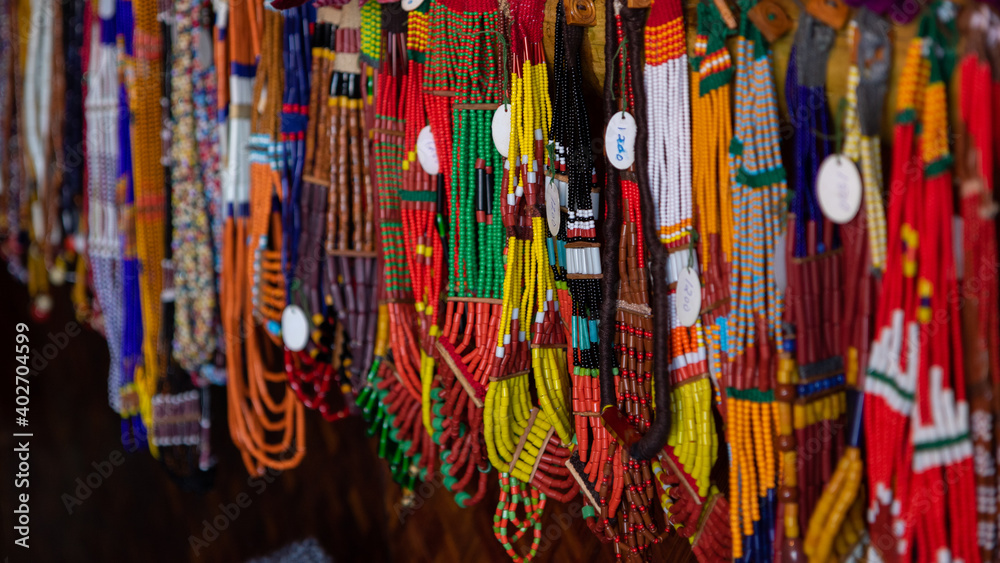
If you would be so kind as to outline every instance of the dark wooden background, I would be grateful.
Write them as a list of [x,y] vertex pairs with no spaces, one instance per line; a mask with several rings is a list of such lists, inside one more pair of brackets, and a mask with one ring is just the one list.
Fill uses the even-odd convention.
[[[356,418],[329,424],[311,410],[307,416],[307,453],[301,466],[277,476],[271,484],[248,483],[248,476],[226,429],[225,392],[220,387],[212,394],[213,450],[218,462],[214,488],[206,493],[184,492],[146,451],[127,453],[120,442],[120,419],[107,405],[108,348],[101,335],[84,328],[31,381],[30,430],[33,434],[30,461],[30,561],[241,561],[269,553],[295,541],[314,536],[335,561],[492,561],[510,561],[491,531],[497,491],[495,480],[486,500],[471,509],[459,509],[446,489],[429,486],[418,492],[420,507],[408,512],[399,503],[403,494],[375,453],[376,442],[365,435],[364,421]],[[23,549],[14,546],[13,515],[15,461],[13,437],[14,428],[14,327],[17,322],[29,322],[27,292],[4,271],[0,277],[0,372],[3,376],[0,424],[0,469],[2,500],[3,556],[12,561],[28,560]],[[544,514],[543,540],[537,562],[615,560],[610,546],[597,541],[579,516],[579,504],[567,507],[550,501]],[[118,451],[125,459],[70,515],[62,495],[74,495],[80,479],[95,471],[93,464],[107,461]],[[47,323],[29,325],[34,353],[73,320],[67,291],[60,289],[54,314]],[[222,513],[219,505],[234,503],[243,492],[251,501],[208,546],[195,553],[190,544],[191,535],[201,538],[206,524]],[[657,552],[657,559],[680,562],[691,558],[685,541],[673,536]]]

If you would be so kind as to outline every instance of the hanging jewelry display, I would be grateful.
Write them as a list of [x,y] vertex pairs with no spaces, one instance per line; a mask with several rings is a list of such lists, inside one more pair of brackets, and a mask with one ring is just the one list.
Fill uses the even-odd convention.
[[889,206],[888,257],[876,321],[878,326],[866,380],[865,423],[868,452],[870,557],[903,561],[916,555],[921,560],[940,557],[979,561],[974,519],[976,499],[963,357],[955,352],[961,348],[953,238],[953,212],[945,80],[949,79],[955,60],[951,38],[956,37],[953,5],[940,1],[921,17],[919,34],[908,47],[898,95],[892,182]]

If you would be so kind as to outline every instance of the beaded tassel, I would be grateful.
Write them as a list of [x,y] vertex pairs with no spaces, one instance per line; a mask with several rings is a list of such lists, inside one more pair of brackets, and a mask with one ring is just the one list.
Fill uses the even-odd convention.
[[[692,153],[694,157],[692,177],[696,226],[699,233],[703,312],[701,320],[704,334],[708,369],[717,389],[721,389],[723,359],[722,342],[729,310],[729,291],[731,263],[733,255],[733,219],[731,193],[729,189],[728,150],[732,135],[730,85],[734,71],[725,40],[728,32],[716,6],[701,2],[698,6],[698,34],[695,41],[692,63],[698,72],[692,73]],[[719,393],[715,398],[721,410],[725,408]]]
[[136,370],[142,358],[143,318],[140,299],[139,268],[136,245],[136,216],[133,174],[132,138],[130,132],[131,100],[129,94],[126,66],[133,53],[132,33],[134,26],[134,20],[131,1],[119,0],[115,10],[116,24],[116,39],[119,51],[118,134],[118,148],[119,154],[117,203],[121,212],[119,228],[120,232],[123,288],[122,361],[122,379],[120,387],[123,444],[134,449],[146,443],[146,425],[140,414],[140,399],[135,381]]
[[[413,26],[418,10],[410,14],[410,33],[427,30],[411,49],[411,68],[419,68],[424,78],[423,87],[433,87],[435,73],[423,74],[427,44],[445,41],[440,35],[446,30],[435,18],[458,19],[470,40],[462,44],[458,58],[469,78],[457,85],[449,121],[446,105],[435,92],[423,92],[436,146],[439,141],[451,146],[451,172],[442,171],[437,178],[438,221],[442,223],[447,212],[447,249],[448,295],[445,307],[443,328],[436,341],[441,389],[435,392],[435,439],[442,447],[442,470],[446,476],[445,483],[460,506],[469,506],[484,497],[490,464],[483,439],[483,400],[486,394],[487,371],[499,320],[503,274],[495,258],[503,253],[503,224],[493,218],[493,209],[499,208],[501,159],[489,134],[492,110],[506,94],[501,87],[500,50],[495,36],[500,33],[500,14],[492,1],[466,3],[464,12],[454,13],[446,6],[418,19],[420,27]],[[433,257],[445,253],[433,228],[433,205],[429,205],[427,239],[434,239]],[[465,491],[477,467],[479,471],[474,494]],[[446,123],[451,138],[438,134]],[[410,153],[411,166],[416,166],[414,153]]]

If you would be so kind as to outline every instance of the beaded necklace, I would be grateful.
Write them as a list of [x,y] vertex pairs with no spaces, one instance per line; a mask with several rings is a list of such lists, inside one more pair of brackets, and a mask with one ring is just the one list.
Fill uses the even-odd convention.
[[[859,374],[866,370],[877,288],[874,275],[880,235],[884,238],[884,214],[881,198],[881,158],[877,133],[881,119],[881,104],[886,88],[890,44],[882,24],[872,12],[861,8],[852,22],[849,33],[854,54],[848,71],[845,122],[847,136],[844,153],[861,167],[865,189],[863,210],[839,232],[843,241],[843,276],[844,316],[841,324],[847,403],[846,447],[809,519],[803,547],[805,555],[822,559],[832,554],[841,557],[865,543],[863,535],[856,532],[864,529],[863,498],[859,494],[863,469],[860,447],[860,428],[861,396],[857,391]],[[794,488],[799,476],[786,471],[784,485]],[[861,68],[865,69],[864,87],[861,86]],[[782,456],[796,456],[796,451],[788,450]],[[881,258],[884,264],[884,241]],[[779,370],[779,386],[783,376]],[[779,437],[779,448],[784,442]]]
[[[454,14],[449,7],[427,2],[409,15],[408,42],[409,68],[409,99],[425,100],[423,104],[407,105],[406,142],[409,150],[403,173],[409,175],[411,203],[403,202],[404,219],[408,213],[410,227],[415,233],[415,267],[421,282],[414,289],[422,298],[417,306],[426,316],[424,332],[434,345],[421,353],[442,360],[438,381],[440,388],[432,391],[434,440],[441,448],[442,472],[458,506],[470,506],[484,498],[490,465],[482,446],[483,402],[490,346],[497,327],[490,311],[499,311],[502,273],[491,258],[502,253],[501,222],[493,221],[491,209],[498,205],[500,175],[492,172],[502,166],[489,134],[491,111],[502,96],[496,61],[502,56],[491,35],[498,33],[500,15],[494,2],[465,3],[465,11]],[[434,83],[425,72],[429,45],[442,42],[440,35],[447,29],[438,22],[443,18],[460,18],[468,40],[462,44],[460,57],[471,76],[452,97],[431,89]],[[429,120],[440,170],[436,176],[426,175],[417,162],[419,132]],[[448,272],[448,297],[441,316],[434,307],[443,285],[442,268]],[[444,170],[447,152],[436,148],[451,147],[450,170]],[[471,493],[467,491],[473,476],[477,476]],[[443,326],[438,330],[438,318],[443,318]]]
[[727,440],[730,445],[730,503],[734,558],[769,561],[772,555],[771,534],[774,524],[774,487],[776,483],[775,455],[772,449],[773,391],[776,363],[774,350],[784,348],[780,325],[783,303],[775,282],[775,247],[780,226],[780,205],[787,190],[778,143],[777,107],[768,50],[761,33],[750,21],[747,14],[754,2],[740,4],[741,12],[736,61],[736,94],[734,139],[730,146],[729,171],[734,207],[734,235],[733,272],[730,288],[732,304],[726,324],[725,349],[730,362],[724,368],[727,399]]
[[[278,395],[276,388],[285,388],[287,377],[283,370],[271,367],[281,366],[280,326],[276,320],[285,305],[285,291],[280,258],[282,242],[278,199],[281,195],[279,125],[280,98],[276,93],[282,91],[283,79],[279,62],[284,21],[280,14],[252,2],[246,2],[239,6],[230,6],[230,20],[233,46],[231,84],[232,107],[231,120],[232,147],[241,147],[230,157],[227,195],[230,219],[228,236],[223,271],[231,272],[232,282],[223,292],[223,317],[227,323],[229,423],[232,438],[241,451],[245,465],[251,474],[259,474],[266,468],[282,470],[297,466],[305,452],[304,413],[293,392],[286,388]],[[238,142],[239,134],[252,131],[246,154]],[[255,68],[251,46],[260,54],[260,65]],[[246,368],[238,358],[245,346]],[[247,331],[247,339],[238,338],[241,330]]]
[[[504,184],[500,187],[507,195],[501,198],[501,217],[508,233],[503,300],[484,407],[484,435],[490,462],[500,470],[501,489],[509,482],[529,485],[533,499],[538,488],[537,511],[525,506],[525,519],[505,518],[518,510],[517,490],[511,498],[503,493],[497,508],[495,535],[515,561],[532,560],[540,540],[540,518],[545,499],[551,497],[564,502],[576,495],[578,484],[565,468],[573,436],[566,394],[569,381],[564,350],[566,334],[561,329],[553,266],[557,257],[550,254],[544,216],[545,205],[559,205],[559,201],[546,201],[543,189],[547,166],[554,166],[545,151],[553,116],[545,60],[541,47],[542,2],[524,2],[512,7],[511,51],[514,58],[511,94],[511,132]],[[512,523],[521,532],[534,526],[533,539],[527,555],[520,558],[508,540],[506,528]],[[537,408],[528,387],[533,380],[537,395]],[[523,328],[519,319],[523,311],[525,318]]]
[[[381,258],[376,278],[383,280],[378,289],[379,309],[374,361],[368,377],[368,385],[359,395],[359,403],[371,424],[370,433],[381,431],[379,455],[389,460],[393,477],[410,491],[416,479],[425,480],[434,476],[437,459],[436,445],[431,434],[422,423],[423,404],[430,401],[430,385],[425,398],[420,361],[416,316],[405,252],[404,236],[400,208],[405,135],[401,109],[406,107],[405,69],[406,17],[401,10],[386,7],[383,26],[385,57],[381,59],[376,85],[374,128],[374,167],[378,204],[377,221]],[[367,21],[362,17],[363,28]]]
[[173,237],[172,242],[172,256],[175,303],[173,358],[187,371],[196,371],[213,356],[216,341],[212,338],[215,301],[212,235],[208,205],[208,191],[203,183],[196,131],[198,123],[194,105],[195,62],[197,58],[201,6],[192,0],[183,0],[174,4],[173,66],[170,92],[173,123],[171,150],[171,180]]
[[[651,556],[650,546],[661,541],[660,528],[652,503],[656,501],[652,463],[648,460],[662,448],[669,430],[669,401],[653,401],[654,389],[668,397],[670,392],[665,376],[668,362],[654,362],[653,349],[666,350],[667,291],[664,276],[653,276],[654,290],[661,290],[663,298],[650,291],[647,265],[666,271],[666,248],[659,243],[647,166],[649,133],[646,120],[639,120],[633,166],[623,172],[609,169],[605,226],[605,255],[602,265],[604,295],[618,295],[601,306],[600,339],[601,418],[605,428],[615,439],[600,445],[606,456],[599,489],[600,523],[606,538],[613,542],[616,555],[646,560]],[[645,116],[647,110],[644,79],[641,69],[644,10],[624,7],[622,1],[607,4],[608,30],[605,43],[607,66],[605,89],[605,118],[610,122],[623,118],[621,111]],[[610,56],[617,49],[621,56]],[[621,84],[616,95],[615,84]]]
[[584,28],[566,23],[564,4],[557,5],[555,44],[552,141],[556,160],[554,180],[558,185],[560,200],[566,205],[560,213],[560,230],[552,244],[558,255],[559,267],[556,273],[557,288],[562,282],[567,289],[559,288],[560,311],[572,355],[567,355],[568,371],[572,374],[573,402],[577,448],[570,461],[589,502],[582,510],[593,531],[603,539],[600,522],[592,523],[598,507],[596,484],[600,483],[608,434],[600,421],[600,393],[598,373],[598,326],[601,301],[601,285],[602,269],[595,217],[598,195],[587,112],[584,103],[581,52]]
[[728,31],[715,4],[703,2],[698,4],[698,34],[695,41],[692,63],[698,72],[692,73],[692,153],[694,157],[692,180],[694,193],[696,226],[700,235],[700,262],[704,284],[702,323],[706,345],[711,348],[708,366],[714,381],[719,387],[723,361],[721,343],[729,308],[730,265],[733,254],[733,221],[731,192],[725,187],[728,180],[728,150],[732,135],[730,84],[734,72],[730,55],[725,43]]
[[[142,363],[135,369],[135,382],[139,400],[139,411],[147,428],[152,429],[152,397],[156,391],[165,354],[160,354],[159,341],[163,279],[162,264],[165,245],[165,202],[164,172],[162,167],[161,112],[161,60],[162,44],[157,16],[157,3],[153,0],[126,1],[133,9],[134,21],[132,41],[133,49],[126,66],[126,78],[131,118],[133,188],[134,192],[135,248],[139,266],[138,271],[142,329]],[[155,445],[151,445],[151,451],[156,455]]]
[[[310,26],[306,24],[315,17],[319,19],[308,33],[312,45],[308,59],[296,61],[296,67],[311,66],[309,102],[293,112],[286,102],[282,123],[295,124],[300,117],[309,117],[302,125],[303,144],[285,144],[301,152],[299,157],[290,159],[286,167],[292,186],[298,177],[302,183],[296,198],[299,212],[291,218],[301,224],[298,228],[285,222],[285,233],[298,237],[297,260],[285,259],[285,265],[295,264],[288,302],[310,312],[309,324],[313,329],[305,350],[285,349],[285,369],[291,388],[306,407],[318,409],[325,419],[333,421],[350,413],[350,402],[345,396],[351,385],[330,386],[343,367],[339,358],[344,351],[343,338],[338,339],[337,314],[346,318],[347,312],[339,298],[339,291],[334,294],[334,300],[340,307],[335,310],[320,299],[324,293],[322,268],[317,265],[331,259],[323,254],[324,225],[327,218],[327,201],[330,190],[330,156],[335,147],[329,142],[330,118],[327,109],[334,106],[336,92],[325,91],[330,83],[337,44],[335,40],[336,23],[340,22],[340,9],[324,8],[314,15],[305,8],[298,8],[297,18],[286,19],[285,42],[305,34]],[[287,81],[285,97],[299,97],[297,90],[303,87],[301,79]],[[285,200],[285,219],[289,217],[288,204]],[[292,252],[290,244],[284,251]],[[292,19],[299,19],[297,26]]]
[[[806,13],[801,15],[788,69],[786,89],[790,119],[795,131],[794,158],[794,190],[786,231],[786,269],[788,281],[785,297],[785,345],[781,354],[777,395],[784,404],[778,406],[780,417],[787,404],[794,403],[791,408],[793,434],[782,442],[783,457],[796,448],[795,478],[783,473],[784,485],[782,499],[796,502],[792,511],[785,508],[783,521],[788,522],[793,513],[798,519],[798,529],[804,529],[817,507],[821,490],[819,484],[830,481],[837,458],[844,447],[844,433],[833,429],[843,427],[846,408],[841,340],[842,332],[841,274],[843,262],[838,229],[820,213],[817,194],[818,168],[833,148],[829,140],[830,122],[825,84],[826,61],[834,40],[834,30]],[[813,539],[807,536],[806,553],[813,555]],[[818,442],[823,445],[813,453],[807,455],[806,448]],[[790,496],[790,483],[795,483],[796,494]],[[860,465],[852,472],[860,479]],[[831,540],[836,529],[829,525]],[[859,483],[856,479],[852,486],[855,491]],[[790,540],[799,537],[796,529]]]
[[1000,18],[983,6],[978,6],[970,17],[970,35],[960,67],[959,104],[961,118],[958,123],[959,136],[956,165],[961,188],[960,197],[963,242],[964,270],[959,273],[962,284],[962,341],[971,409],[971,427],[975,458],[978,544],[982,561],[993,560],[996,552],[998,515],[996,499],[997,485],[995,456],[998,395],[1000,324],[998,320],[997,285],[994,271],[997,260],[994,187],[996,154],[996,133],[991,127],[1000,111],[996,98],[998,75],[990,65],[989,50],[997,51],[1000,46]]
[[[645,33],[646,58],[644,78],[648,103],[649,147],[651,192],[657,209],[660,241],[673,251],[668,258],[667,282],[676,286],[681,271],[688,267],[697,273],[692,238],[691,130],[688,113],[689,97],[687,56],[684,48],[686,42],[680,4],[659,1],[651,8]],[[671,394],[672,421],[668,441],[668,456],[673,456],[680,464],[671,468],[668,473],[682,470],[695,480],[698,496],[707,498],[709,491],[708,475],[714,462],[715,450],[712,446],[716,434],[711,413],[711,392],[701,324],[697,319],[692,327],[683,326],[679,319],[679,297],[675,288],[667,296],[671,330],[670,372],[674,388]],[[695,420],[696,428],[685,429],[687,420]],[[689,252],[680,251],[685,243],[692,245]],[[683,522],[675,517],[672,524],[680,527]],[[697,520],[684,526],[693,531]],[[698,433],[709,439],[698,439]]]
[[118,52],[118,162],[117,201],[120,211],[119,224],[123,288],[122,309],[123,313],[121,355],[122,359],[122,379],[119,389],[121,395],[122,437],[123,444],[134,448],[146,444],[146,424],[140,415],[141,400],[135,381],[136,371],[142,359],[143,328],[136,237],[136,218],[131,125],[131,101],[129,93],[129,67],[134,52],[133,31],[135,26],[132,2],[125,0],[118,0],[115,11]]
[[103,319],[103,332],[108,342],[109,354],[108,396],[111,409],[121,412],[121,397],[119,392],[122,376],[122,280],[117,201],[118,161],[118,76],[115,36],[114,1],[106,0],[97,9],[99,18],[95,19],[88,68],[88,90],[86,99],[88,196],[89,228],[87,250],[94,291]]
[[[938,3],[921,18],[919,33],[908,49],[899,91],[892,196],[889,203],[888,258],[877,318],[878,329],[866,380],[865,423],[869,448],[869,485],[872,490],[868,514],[872,541],[869,556],[927,559],[940,556],[978,562],[974,517],[976,499],[962,357],[952,352],[960,347],[957,300],[951,297],[957,289],[952,242],[951,158],[948,149],[945,80],[950,72],[949,46],[940,26],[950,26],[949,35],[955,36],[950,4]],[[946,489],[947,493],[928,498],[928,491]],[[903,442],[904,448],[886,446]]]

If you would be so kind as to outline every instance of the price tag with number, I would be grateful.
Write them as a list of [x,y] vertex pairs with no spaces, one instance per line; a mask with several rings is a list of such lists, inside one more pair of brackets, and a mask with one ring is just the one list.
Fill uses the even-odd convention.
[[698,319],[701,309],[701,300],[702,294],[699,276],[695,268],[686,267],[680,271],[676,288],[677,311],[680,324],[686,327],[693,327]]
[[611,165],[620,170],[627,170],[635,161],[635,143],[637,128],[634,117],[629,112],[621,111],[613,115],[608,124],[605,133],[605,150]]

